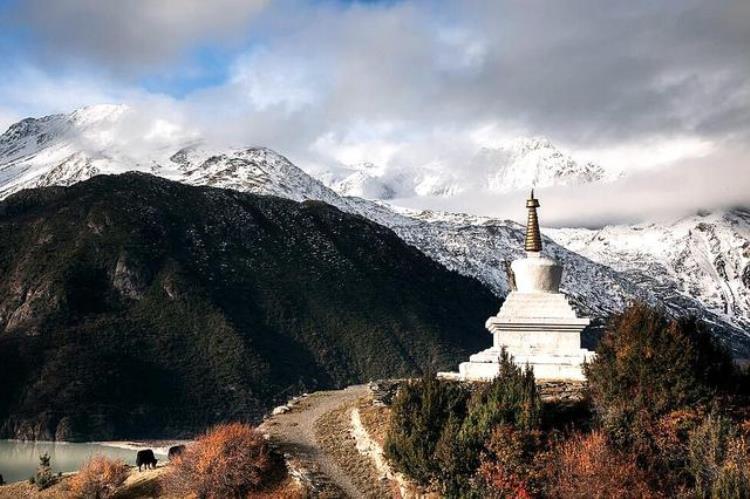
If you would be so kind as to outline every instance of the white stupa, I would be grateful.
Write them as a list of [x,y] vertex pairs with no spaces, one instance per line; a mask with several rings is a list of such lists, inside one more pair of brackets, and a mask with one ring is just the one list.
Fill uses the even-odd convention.
[[591,321],[586,318],[578,318],[559,288],[562,276],[562,267],[554,260],[541,256],[542,245],[536,209],[540,206],[532,190],[531,197],[527,200],[528,218],[525,243],[526,257],[512,262],[512,290],[506,298],[497,315],[489,318],[484,326],[493,334],[493,346],[469,357],[470,361],[460,364],[457,378],[465,380],[490,380],[499,373],[499,359],[503,348],[512,356],[515,364],[532,366],[536,379],[545,380],[584,380],[582,367],[585,360],[593,358],[594,352],[581,348],[581,332]]

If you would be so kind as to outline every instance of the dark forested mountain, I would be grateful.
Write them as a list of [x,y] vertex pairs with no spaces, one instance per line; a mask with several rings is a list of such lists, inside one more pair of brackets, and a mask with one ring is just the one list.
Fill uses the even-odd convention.
[[483,321],[498,308],[497,298],[477,281],[449,271],[402,241],[391,230],[318,201],[300,202],[214,188],[189,186],[141,173],[98,177],[67,187],[49,187],[18,192],[0,203],[0,433],[2,437],[77,439],[95,439],[187,435],[221,419],[256,419],[274,403],[300,390],[345,385],[373,378],[398,376],[451,367],[489,342]]

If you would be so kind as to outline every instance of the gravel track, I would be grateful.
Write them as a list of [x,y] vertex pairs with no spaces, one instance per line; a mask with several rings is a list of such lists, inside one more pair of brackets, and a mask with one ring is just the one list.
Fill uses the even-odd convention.
[[319,496],[329,498],[357,498],[363,496],[343,469],[339,467],[332,456],[327,453],[316,437],[315,422],[323,416],[346,404],[352,404],[360,397],[367,394],[367,385],[355,385],[342,390],[316,392],[305,398],[293,406],[292,410],[286,413],[272,416],[264,421],[260,429],[268,434],[271,440],[280,450],[298,459],[304,468],[313,473],[315,482],[320,485]]

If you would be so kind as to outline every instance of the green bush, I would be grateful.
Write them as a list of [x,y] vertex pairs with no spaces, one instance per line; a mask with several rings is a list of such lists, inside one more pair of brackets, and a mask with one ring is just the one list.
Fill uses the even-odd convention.
[[421,484],[437,486],[447,497],[478,495],[475,485],[481,456],[494,429],[501,426],[509,426],[524,434],[537,429],[541,420],[542,406],[532,371],[515,365],[509,355],[503,352],[498,376],[492,382],[472,385],[472,394],[469,386],[435,379],[432,375],[402,387],[393,403],[389,430],[385,446],[386,456],[396,468]]
[[467,438],[485,441],[495,426],[503,424],[510,424],[521,430],[530,430],[538,427],[541,420],[542,404],[537,389],[533,372],[528,366],[523,369],[514,364],[510,356],[503,350],[501,356],[499,374],[493,381],[482,386],[473,393],[468,405],[468,412],[463,424],[462,433]]
[[436,481],[444,495],[450,497],[462,495],[466,496],[471,488],[471,482],[476,466],[479,449],[470,442],[465,439],[461,433],[462,421],[461,417],[451,416],[445,424],[435,449],[434,458],[437,465]]
[[442,474],[441,465],[434,455],[446,427],[455,430],[458,421],[462,421],[466,411],[466,404],[469,394],[467,389],[457,383],[441,381],[428,374],[420,380],[409,382],[400,388],[392,406],[390,425],[384,448],[386,456],[396,469],[406,474],[424,486],[438,482]]
[[36,485],[37,489],[41,491],[53,485],[56,480],[55,474],[52,472],[49,453],[45,453],[39,456],[40,464],[37,468],[33,476],[29,480],[30,483]]
[[621,443],[631,443],[642,436],[642,427],[655,419],[674,410],[707,403],[719,392],[729,387],[734,380],[734,369],[729,355],[713,342],[708,333],[696,319],[671,319],[661,312],[642,304],[637,304],[630,307],[611,321],[597,350],[597,357],[585,369],[594,410],[600,423],[614,441]]
[[689,436],[688,469],[694,479],[696,496],[724,498],[733,497],[750,497],[750,462],[745,441],[740,435],[737,428],[730,419],[717,415],[710,415]]

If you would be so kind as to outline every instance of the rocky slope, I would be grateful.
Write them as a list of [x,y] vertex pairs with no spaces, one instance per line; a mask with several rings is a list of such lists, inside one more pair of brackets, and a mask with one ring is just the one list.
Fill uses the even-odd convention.
[[[677,315],[695,314],[712,325],[718,336],[736,355],[744,357],[750,354],[748,303],[743,299],[734,299],[734,313],[726,313],[722,304],[712,306],[713,286],[722,287],[727,282],[720,272],[700,265],[690,253],[683,255],[682,266],[677,266],[671,271],[654,263],[649,255],[632,256],[633,268],[611,265],[611,261],[595,251],[584,251],[585,243],[580,244],[580,253],[573,251],[578,247],[559,236],[561,231],[549,229],[545,231],[545,252],[562,263],[564,267],[562,288],[579,312],[595,317],[603,318],[622,308],[630,301],[639,300],[665,307]],[[476,216],[428,212],[408,212],[410,216],[399,217],[373,216],[378,221],[393,228],[403,239],[451,269],[476,277],[501,297],[509,290],[505,267],[514,259],[522,256],[524,228],[514,222]],[[732,276],[746,266],[748,240],[740,238],[721,255],[737,267],[725,275]],[[730,284],[738,296],[746,296],[748,287],[733,276],[734,282]],[[698,281],[711,284],[690,287],[681,284],[681,279]],[[569,234],[586,233],[585,229],[565,229]],[[566,241],[561,245],[555,241]]]
[[545,232],[560,244],[592,260],[610,267],[629,277],[641,287],[699,297],[704,308],[750,331],[750,212],[746,208],[729,211],[703,214],[685,218],[669,224],[641,224],[630,226],[608,226],[598,230],[572,229],[550,229]]
[[[118,173],[131,170],[144,171],[192,185],[209,185],[300,200],[320,200],[391,228],[404,240],[448,268],[479,280],[501,297],[508,291],[505,264],[521,255],[522,228],[513,222],[469,215],[399,210],[382,202],[339,195],[273,151],[264,148],[234,149],[213,148],[188,133],[178,133],[165,124],[142,124],[136,140],[125,140],[134,111],[122,106],[99,106],[64,115],[22,121],[0,137],[0,197],[25,187],[55,184],[66,185],[98,173]],[[564,289],[581,312],[604,318],[634,298],[665,306],[677,313],[694,313],[713,323],[719,335],[741,356],[750,353],[748,281],[731,276],[745,275],[748,238],[748,219],[739,215],[723,225],[719,214],[695,223],[691,238],[684,238],[686,225],[654,226],[651,231],[638,227],[610,228],[598,233],[582,229],[545,232],[562,245],[547,240],[546,250],[565,263]],[[603,176],[598,167],[577,164],[542,139],[517,141],[501,151],[485,151],[486,162],[490,164],[500,156],[513,159],[502,169],[495,168],[495,188],[545,183],[593,181]],[[373,164],[358,168],[377,183],[361,185],[352,191],[367,197],[388,199],[393,194],[386,173]],[[734,226],[732,235],[724,230]],[[489,187],[489,176],[482,181]]]
[[226,419],[254,420],[291,393],[322,387],[336,387],[381,377],[409,375],[428,369],[448,369],[487,342],[483,320],[497,309],[497,298],[477,281],[449,271],[404,242],[385,227],[318,201],[299,202],[229,190],[188,186],[139,172],[113,176],[98,176],[66,188],[57,187],[20,191],[0,203],[0,412],[0,437],[51,439],[98,439],[181,436]]

